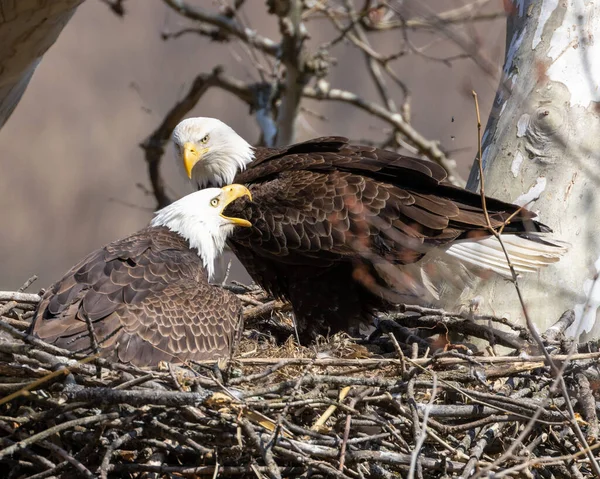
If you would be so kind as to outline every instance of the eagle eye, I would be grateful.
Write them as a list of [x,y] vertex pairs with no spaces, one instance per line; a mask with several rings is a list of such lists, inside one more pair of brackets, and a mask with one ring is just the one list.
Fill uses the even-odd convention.
[[209,138],[209,135],[208,134],[204,136],[200,141],[200,142],[204,144],[208,142]]
[[219,199],[218,198],[214,198],[210,201],[210,205],[213,207],[217,207],[219,203]]

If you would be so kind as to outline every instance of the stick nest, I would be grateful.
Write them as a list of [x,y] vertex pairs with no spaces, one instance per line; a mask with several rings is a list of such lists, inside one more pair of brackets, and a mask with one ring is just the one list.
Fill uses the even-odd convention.
[[[596,397],[600,377],[597,367],[599,355],[595,344],[576,345],[563,339],[563,333],[574,318],[569,311],[543,336],[544,345],[534,343],[527,330],[503,319],[406,306],[380,322],[377,332],[367,340],[354,340],[343,334],[320,340],[310,347],[297,346],[285,304],[267,297],[262,291],[238,286],[231,287],[245,303],[246,333],[233,360],[179,367],[165,364],[149,371],[95,357],[78,357],[24,334],[39,296],[20,292],[0,294],[0,478],[77,477],[95,478],[260,477],[276,478],[305,476],[346,478],[387,477],[589,477],[597,472],[599,451]],[[465,334],[478,339],[479,349],[467,342]]]

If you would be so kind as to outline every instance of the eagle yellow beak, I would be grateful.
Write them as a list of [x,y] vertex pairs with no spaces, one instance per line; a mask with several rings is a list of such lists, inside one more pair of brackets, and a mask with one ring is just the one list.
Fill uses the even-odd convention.
[[192,177],[192,171],[196,163],[208,152],[209,148],[198,148],[194,143],[190,142],[186,142],[183,147],[183,160],[185,168],[187,174],[189,179],[193,178]]
[[233,184],[221,188],[223,192],[222,197],[221,217],[225,219],[236,226],[247,227],[251,227],[252,225],[249,221],[241,218],[233,218],[225,216],[222,213],[229,204],[235,200],[247,195],[252,202],[252,196],[249,190],[245,186],[238,184]]

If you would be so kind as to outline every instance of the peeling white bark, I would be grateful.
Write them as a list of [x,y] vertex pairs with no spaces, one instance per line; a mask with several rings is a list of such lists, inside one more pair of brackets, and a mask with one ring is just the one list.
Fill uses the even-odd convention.
[[[523,276],[520,280],[528,311],[542,332],[567,309],[575,308],[577,320],[570,332],[575,334],[579,322],[587,338],[600,335],[600,322],[596,319],[600,304],[600,281],[595,280],[600,270],[600,163],[600,111],[596,102],[600,101],[600,42],[593,38],[600,30],[600,2],[577,0],[517,0],[514,14],[508,20],[506,60],[502,82],[486,129],[484,163],[487,195],[522,204],[530,202],[528,208],[539,213],[539,220],[554,229],[557,237],[572,244],[572,248],[562,261],[534,275]],[[504,280],[482,282],[476,289],[465,293],[459,302],[464,303],[477,294],[486,299],[479,310],[524,319],[513,284]],[[474,166],[468,185],[471,189],[478,189],[478,171]]]
[[0,0],[0,129],[12,113],[20,100],[34,72],[41,60],[43,55],[54,42],[79,5],[84,0]]

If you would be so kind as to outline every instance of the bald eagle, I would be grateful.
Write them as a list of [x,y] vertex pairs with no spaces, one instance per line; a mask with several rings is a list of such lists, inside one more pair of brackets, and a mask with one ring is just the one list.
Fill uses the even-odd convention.
[[[280,148],[253,147],[222,121],[210,118],[190,118],[179,123],[172,135],[179,164],[183,166],[187,177],[199,188],[213,187],[234,182],[248,185],[254,200],[241,199],[228,206],[229,213],[252,222],[251,228],[237,230],[228,240],[229,245],[255,281],[274,295],[290,301],[300,331],[305,337],[352,327],[371,319],[376,311],[386,311],[401,302],[436,304],[441,288],[451,285],[461,291],[473,275],[480,276],[493,272],[507,277],[511,275],[501,245],[490,235],[479,195],[447,183],[445,170],[435,163],[368,146],[353,145],[344,137],[322,137]],[[487,205],[492,225],[497,228],[505,224],[502,235],[517,273],[529,272],[557,261],[566,250],[566,244],[548,237],[549,228],[534,220],[535,213],[489,197]]]
[[234,200],[251,193],[243,186],[235,184],[221,188],[209,188],[188,195],[157,212],[149,227],[94,251],[72,268],[66,275],[47,290],[38,306],[29,332],[46,341],[73,351],[92,353],[96,347],[102,356],[139,366],[156,366],[159,361],[182,362],[186,360],[214,359],[230,355],[240,336],[243,324],[241,303],[235,295],[209,283],[213,270],[214,259],[222,252],[227,237],[232,234],[236,226],[249,227],[250,223],[244,219],[225,216],[222,211]]

